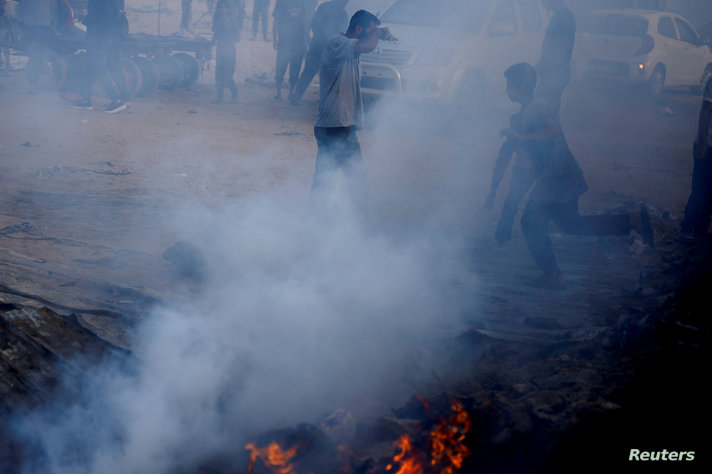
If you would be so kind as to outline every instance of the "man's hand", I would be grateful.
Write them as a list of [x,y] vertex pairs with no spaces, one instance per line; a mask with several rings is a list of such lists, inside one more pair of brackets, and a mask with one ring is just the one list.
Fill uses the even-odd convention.
[[383,28],[378,28],[380,34],[379,35],[379,39],[383,41],[392,42],[397,42],[398,40],[395,36],[391,34],[389,28],[385,27]]

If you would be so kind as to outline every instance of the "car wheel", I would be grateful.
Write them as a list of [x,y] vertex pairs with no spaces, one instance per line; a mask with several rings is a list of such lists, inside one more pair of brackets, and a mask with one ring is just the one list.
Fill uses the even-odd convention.
[[665,77],[665,71],[662,66],[658,65],[653,71],[648,81],[647,86],[648,92],[650,96],[656,98],[660,96],[662,92],[664,87]]
[[180,85],[184,78],[183,66],[179,60],[169,55],[161,55],[155,58],[154,62],[159,72],[159,79],[158,88],[170,91],[174,89]]
[[456,96],[454,105],[456,112],[458,118],[466,121],[473,120],[485,105],[486,91],[485,92],[486,85],[481,73],[474,71],[470,71],[465,74],[462,80]]
[[196,83],[200,73],[200,67],[198,61],[192,56],[186,53],[175,53],[171,55],[181,63],[183,70],[183,79],[180,84],[180,87],[191,88]]

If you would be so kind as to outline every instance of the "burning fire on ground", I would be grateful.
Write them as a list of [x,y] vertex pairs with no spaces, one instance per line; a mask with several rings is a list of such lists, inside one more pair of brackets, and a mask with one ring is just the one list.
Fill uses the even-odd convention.
[[[384,470],[389,474],[453,474],[461,468],[464,461],[471,453],[465,444],[465,439],[473,424],[460,401],[452,399],[451,404],[452,415],[448,418],[442,418],[431,431],[423,449],[417,449],[408,434],[403,434],[395,444],[399,450]],[[273,474],[297,474],[297,468],[293,459],[297,453],[299,445],[294,445],[288,449],[284,449],[275,441],[260,449],[251,442],[244,447],[250,452],[250,463],[247,472],[252,473],[258,459]],[[351,452],[345,447],[339,446],[340,457]],[[426,400],[420,398],[427,412],[430,413],[430,408]]]
[[[427,473],[452,474],[461,468],[465,458],[471,453],[464,443],[467,434],[471,428],[472,423],[469,418],[461,403],[456,400],[451,400],[452,415],[446,419],[441,419],[437,426],[431,431],[427,444],[429,449],[427,455],[414,449],[410,438],[406,433],[396,443],[400,451],[393,459],[394,464],[386,465],[386,471],[398,474],[423,474]],[[428,412],[430,408],[425,400],[421,400]]]
[[262,448],[258,448],[252,443],[247,444],[245,448],[250,451],[250,463],[248,469],[249,474],[253,472],[255,464],[258,459],[263,463],[265,467],[269,469],[276,474],[296,474],[296,470],[291,461],[297,453],[298,445],[295,445],[284,451],[277,442],[272,442],[266,447]]

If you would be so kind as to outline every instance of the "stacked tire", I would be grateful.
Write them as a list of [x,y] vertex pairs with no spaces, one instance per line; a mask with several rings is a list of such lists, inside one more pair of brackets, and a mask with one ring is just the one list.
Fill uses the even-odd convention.
[[[124,80],[130,96],[145,97],[150,95],[157,89],[170,91],[179,88],[190,88],[197,82],[200,72],[199,62],[190,54],[179,52],[180,53],[158,55],[154,57],[143,56],[121,57],[121,75],[113,80]],[[62,60],[58,58],[53,65],[53,81],[58,90],[65,92],[77,92],[79,85],[80,79],[86,69],[86,52],[80,52],[73,55],[67,60]]]

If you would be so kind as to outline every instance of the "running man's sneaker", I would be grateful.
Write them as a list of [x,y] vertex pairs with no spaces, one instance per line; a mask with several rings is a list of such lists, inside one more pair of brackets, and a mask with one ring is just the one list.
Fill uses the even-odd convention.
[[70,102],[70,107],[77,110],[93,110],[93,107],[91,101],[85,100],[80,100],[78,101]]
[[105,113],[112,114],[120,112],[128,108],[128,104],[125,102],[121,100],[118,100],[111,102],[104,110]]

